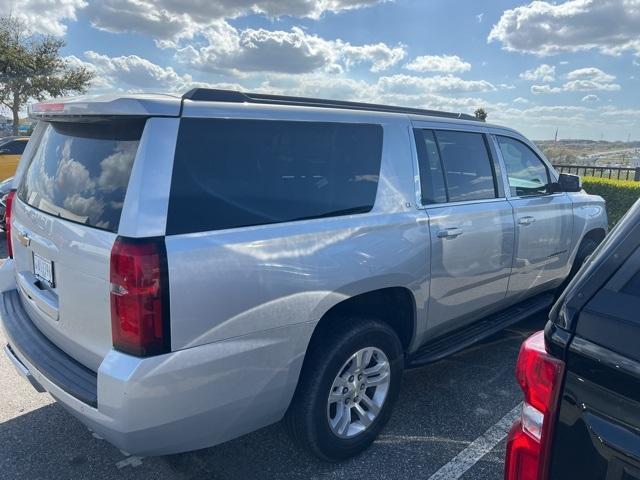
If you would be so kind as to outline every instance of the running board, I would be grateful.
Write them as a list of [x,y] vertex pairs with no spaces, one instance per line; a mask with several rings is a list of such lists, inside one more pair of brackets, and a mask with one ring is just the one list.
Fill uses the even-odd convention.
[[428,342],[417,350],[408,360],[407,368],[413,368],[425,365],[442,359],[502,330],[507,327],[535,314],[551,306],[554,300],[554,293],[543,293],[519,303],[506,309],[477,321],[453,332],[446,334]]

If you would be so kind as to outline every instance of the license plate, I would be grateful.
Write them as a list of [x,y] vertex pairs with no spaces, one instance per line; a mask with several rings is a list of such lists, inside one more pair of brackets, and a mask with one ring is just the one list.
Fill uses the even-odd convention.
[[46,259],[35,253],[33,255],[34,275],[41,280],[45,281],[47,283],[52,287],[54,286],[53,271],[53,262]]

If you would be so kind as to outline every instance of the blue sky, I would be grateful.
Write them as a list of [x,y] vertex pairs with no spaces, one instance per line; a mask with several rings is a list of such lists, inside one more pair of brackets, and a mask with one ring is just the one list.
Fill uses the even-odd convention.
[[196,85],[388,103],[473,113],[478,106],[486,109],[492,122],[509,125],[536,139],[551,139],[558,128],[560,138],[585,138],[615,140],[640,139],[640,0],[572,0],[553,3],[497,0],[111,0],[50,0],[45,4],[37,0],[0,0],[0,7],[26,20],[34,31],[59,35],[68,43],[63,52],[70,62],[95,70],[96,76],[91,92],[184,91]]

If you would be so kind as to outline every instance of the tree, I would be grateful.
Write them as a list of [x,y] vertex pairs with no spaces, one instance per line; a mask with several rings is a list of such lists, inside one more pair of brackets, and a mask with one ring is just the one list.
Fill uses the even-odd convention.
[[476,118],[477,118],[482,121],[486,121],[487,116],[487,112],[482,108],[478,108],[474,113]]
[[71,66],[58,52],[65,45],[64,41],[50,35],[36,35],[30,32],[25,23],[15,17],[5,16],[0,18],[0,103],[12,111],[14,135],[18,133],[19,113],[30,100],[43,100],[48,97],[55,97],[67,95],[71,93],[85,93],[95,73],[82,66],[78,67]]

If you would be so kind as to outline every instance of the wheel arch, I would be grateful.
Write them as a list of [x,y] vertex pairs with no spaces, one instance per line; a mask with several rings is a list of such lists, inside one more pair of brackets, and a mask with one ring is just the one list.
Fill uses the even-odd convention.
[[581,243],[588,239],[590,240],[594,240],[595,242],[599,244],[605,238],[606,234],[606,232],[604,228],[591,228],[583,237],[580,243]]
[[356,316],[374,318],[387,324],[395,331],[399,338],[405,351],[409,349],[416,333],[416,303],[414,295],[407,287],[396,286],[376,289],[356,294],[340,301],[327,310],[321,317],[314,329],[309,344],[313,342],[326,331],[338,327],[337,322],[341,319]]

